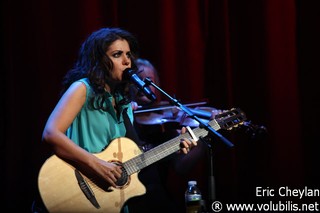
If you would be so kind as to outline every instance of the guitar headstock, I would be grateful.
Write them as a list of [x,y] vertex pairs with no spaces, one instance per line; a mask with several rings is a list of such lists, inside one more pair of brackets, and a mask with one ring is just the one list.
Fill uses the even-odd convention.
[[231,110],[227,110],[215,116],[215,119],[216,121],[219,125],[221,129],[231,130],[232,129],[238,127],[238,126],[243,124],[246,119],[247,119],[245,114],[241,109],[237,108],[232,108]]

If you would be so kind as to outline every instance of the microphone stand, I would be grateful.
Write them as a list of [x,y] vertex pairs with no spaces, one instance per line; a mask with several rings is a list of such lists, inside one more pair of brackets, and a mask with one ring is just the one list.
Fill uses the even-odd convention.
[[234,145],[227,139],[220,134],[209,125],[208,124],[203,122],[199,117],[195,115],[192,110],[187,107],[188,106],[183,105],[177,100],[173,98],[163,90],[155,84],[148,78],[145,78],[144,81],[146,84],[146,86],[152,85],[154,87],[169,99],[171,104],[176,106],[180,108],[182,110],[190,117],[199,122],[199,126],[200,128],[204,128],[212,138],[204,138],[200,137],[200,140],[204,142],[208,146],[209,150],[209,175],[208,179],[209,191],[208,195],[209,199],[209,205],[208,204],[204,204],[204,206],[210,206],[216,198],[215,191],[215,181],[213,167],[213,148],[212,143],[210,143],[211,139],[213,138],[223,142],[223,143],[229,147],[233,147]]

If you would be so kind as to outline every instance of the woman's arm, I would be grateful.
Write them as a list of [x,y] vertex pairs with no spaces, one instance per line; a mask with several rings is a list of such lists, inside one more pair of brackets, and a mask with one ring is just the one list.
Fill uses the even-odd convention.
[[85,103],[86,97],[86,88],[84,84],[80,82],[74,82],[61,98],[51,114],[44,129],[42,137],[43,141],[51,146],[56,155],[61,158],[75,163],[89,172],[93,172],[110,183],[113,186],[115,186],[115,182],[121,175],[121,168],[115,164],[104,161],[98,158],[94,155],[81,148],[66,136],[65,133]]

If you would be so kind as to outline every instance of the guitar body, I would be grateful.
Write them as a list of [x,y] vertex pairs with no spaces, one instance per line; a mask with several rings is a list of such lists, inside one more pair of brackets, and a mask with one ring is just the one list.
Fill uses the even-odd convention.
[[[96,212],[119,213],[127,200],[133,197],[145,194],[146,190],[144,186],[138,179],[138,173],[134,173],[128,178],[128,182],[123,186],[115,188],[106,186],[102,187],[93,180],[79,172],[93,193],[96,200],[99,205],[99,208],[95,207],[88,199],[80,187],[75,173],[77,170],[72,166],[55,155],[53,155],[45,161],[39,172],[38,181],[38,185],[41,197],[46,207],[49,212]],[[108,161],[124,162],[142,153],[138,146],[131,140],[127,138],[118,138],[113,140],[105,150],[95,155],[99,158]]]
[[[112,187],[106,182],[99,178],[84,174],[70,164],[54,155],[47,159],[40,170],[38,178],[38,186],[41,197],[46,207],[49,212],[78,212],[92,213],[96,212],[115,213],[119,213],[127,200],[135,196],[138,196],[147,193],[145,188],[138,178],[138,172],[147,166],[158,161],[180,149],[180,143],[183,138],[194,137],[204,137],[209,134],[206,129],[200,128],[194,128],[192,134],[188,132],[182,134],[152,149],[142,153],[138,146],[130,139],[123,137],[113,140],[105,150],[95,155],[100,159],[122,165],[122,177],[117,180],[116,188]],[[246,118],[245,114],[239,109],[231,109],[230,111],[224,112],[216,116],[217,117],[208,123],[213,130],[225,129],[231,130],[234,126],[241,125]]]

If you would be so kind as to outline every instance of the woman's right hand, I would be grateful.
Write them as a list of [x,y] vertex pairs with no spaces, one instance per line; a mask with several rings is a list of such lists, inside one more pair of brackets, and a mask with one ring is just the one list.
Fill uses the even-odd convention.
[[120,178],[122,173],[121,166],[118,165],[114,163],[105,161],[101,159],[98,160],[98,165],[96,171],[102,178],[108,182],[111,186],[116,187],[116,180]]

